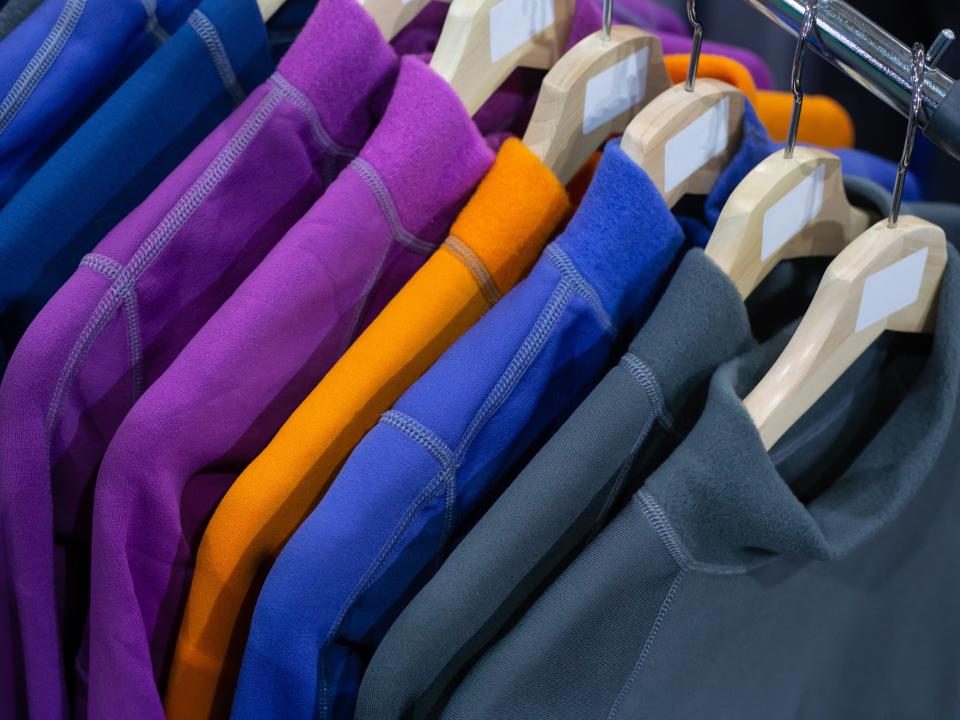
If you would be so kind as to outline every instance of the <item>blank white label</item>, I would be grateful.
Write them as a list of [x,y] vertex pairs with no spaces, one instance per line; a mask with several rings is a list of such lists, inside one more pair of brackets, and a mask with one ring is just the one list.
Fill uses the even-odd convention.
[[665,150],[665,192],[670,192],[715,157],[723,152],[727,146],[729,131],[729,111],[730,99],[726,97],[668,141]]
[[649,48],[644,48],[596,75],[587,82],[584,103],[583,135],[587,135],[630,108],[643,100],[646,92],[649,52]]
[[490,11],[490,41],[491,61],[495,63],[547,28],[554,23],[554,9],[553,0],[503,0]]
[[909,306],[917,300],[922,282],[928,250],[924,248],[870,276],[865,282],[855,330],[858,332]]
[[825,170],[824,165],[818,165],[813,173],[806,177],[764,214],[761,254],[761,261],[765,261],[811,222],[822,211]]

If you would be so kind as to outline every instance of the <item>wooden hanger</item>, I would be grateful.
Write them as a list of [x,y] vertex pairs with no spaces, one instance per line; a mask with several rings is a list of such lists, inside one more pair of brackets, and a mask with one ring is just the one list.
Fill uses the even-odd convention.
[[707,194],[738,148],[741,136],[746,96],[731,85],[712,79],[696,79],[703,34],[702,25],[696,20],[694,0],[687,0],[688,18],[695,32],[686,84],[673,86],[651,101],[628,125],[621,141],[621,148],[652,180],[670,207],[686,194]]
[[257,0],[257,4],[264,22],[267,22],[285,2],[285,0]]
[[430,64],[453,88],[470,114],[474,114],[514,70],[520,67],[548,69],[554,65],[563,53],[574,15],[575,0],[453,0]]
[[730,277],[744,299],[753,291],[780,260],[799,257],[836,256],[848,242],[865,232],[870,223],[868,214],[850,205],[843,185],[840,159],[833,154],[814,148],[796,148],[803,97],[801,86],[802,65],[808,36],[814,27],[817,1],[811,0],[807,4],[793,63],[792,78],[794,105],[785,150],[771,155],[745,177],[731,195],[724,207],[705,250],[706,254]]
[[723,82],[710,79],[700,79],[692,92],[678,85],[659,95],[630,122],[621,141],[621,148],[652,180],[670,207],[686,194],[708,194],[719,176],[739,147],[746,98],[741,91]]
[[898,217],[920,109],[926,60],[923,46],[918,43],[913,46],[913,94],[906,141],[901,158],[889,219],[874,225],[843,250],[831,263],[807,312],[782,355],[743,403],[756,425],[766,449],[770,449],[885,330],[916,333],[932,332],[940,285],[947,260],[946,240],[943,230],[916,217]]
[[767,374],[744,401],[744,405],[757,427],[767,450],[818,400],[885,330],[916,333],[931,332],[939,288],[947,258],[945,235],[943,230],[921,219],[909,216],[901,219],[896,228],[889,228],[886,220],[879,222],[843,250],[830,265],[806,314],[787,347]]
[[793,158],[786,158],[779,151],[766,159],[744,178],[726,202],[705,250],[706,254],[728,275],[745,299],[781,260],[802,257],[833,257],[869,227],[870,219],[867,213],[851,205],[844,190],[840,158],[819,148],[796,148]]
[[672,85],[664,64],[660,39],[632,26],[619,25],[611,28],[609,38],[600,30],[583,39],[561,57],[544,79],[534,111],[523,141],[555,174],[563,184],[567,183],[610,135],[622,133],[631,117],[641,108]]
[[[360,4],[372,17],[385,38],[390,41],[405,27],[429,4],[432,0],[361,0]],[[451,0],[439,0],[448,4]]]

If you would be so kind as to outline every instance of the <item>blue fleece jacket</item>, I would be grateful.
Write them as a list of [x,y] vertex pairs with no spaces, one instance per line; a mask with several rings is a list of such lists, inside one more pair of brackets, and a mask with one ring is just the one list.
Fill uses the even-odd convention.
[[66,138],[82,117],[87,116],[184,21],[198,0],[46,0],[0,43],[0,206],[4,205],[23,183]]
[[74,271],[80,259],[149,194],[233,108],[274,70],[266,32],[255,0],[204,0],[180,30],[110,97],[39,170],[0,213],[0,367],[1,372],[21,335],[41,308]]

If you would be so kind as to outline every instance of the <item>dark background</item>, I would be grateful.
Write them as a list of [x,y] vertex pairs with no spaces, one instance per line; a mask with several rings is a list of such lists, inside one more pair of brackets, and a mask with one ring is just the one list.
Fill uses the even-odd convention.
[[[827,94],[841,101],[854,119],[858,147],[892,159],[899,159],[904,137],[906,120],[878,99],[813,53],[808,53],[804,66],[803,85],[805,92]],[[750,48],[765,60],[774,74],[778,89],[789,89],[795,39],[763,16],[742,0],[698,0],[696,8],[707,38]],[[889,31],[908,46],[917,40],[929,46],[941,28],[950,28],[960,35],[960,0],[846,0],[853,6]],[[923,185],[927,198],[960,202],[960,163],[949,157],[919,135],[911,167]],[[954,79],[960,78],[960,39],[947,52],[939,67]],[[662,4],[673,8],[685,17],[686,0],[657,0]]]

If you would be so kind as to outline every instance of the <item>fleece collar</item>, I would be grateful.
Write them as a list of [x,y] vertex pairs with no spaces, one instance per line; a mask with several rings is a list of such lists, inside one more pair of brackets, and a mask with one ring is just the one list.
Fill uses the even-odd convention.
[[[896,518],[927,477],[943,447],[956,408],[960,362],[960,255],[951,246],[941,291],[938,318],[932,339],[920,339],[926,358],[904,394],[875,400],[892,402],[893,407],[878,429],[858,441],[858,451],[831,477],[818,478],[822,490],[812,500],[802,503],[763,447],[760,437],[741,400],[757,383],[779,355],[789,338],[789,331],[752,352],[720,367],[712,378],[707,403],[700,420],[676,452],[648,480],[638,499],[662,524],[674,541],[674,548],[701,569],[729,572],[741,571],[776,556],[824,560],[843,558]],[[894,352],[905,336],[886,335]],[[830,392],[810,412],[823,415],[822,404],[831,400]],[[835,433],[834,442],[845,443],[844,433]],[[846,376],[831,390],[842,390]]]

